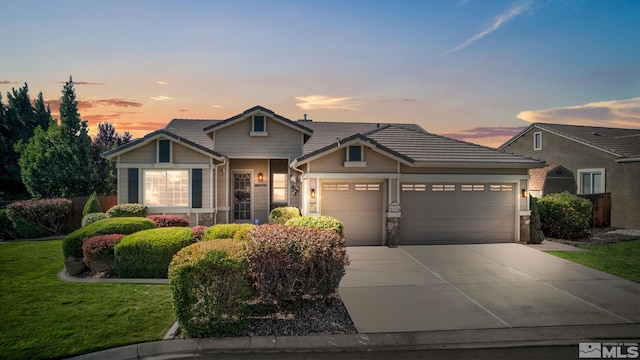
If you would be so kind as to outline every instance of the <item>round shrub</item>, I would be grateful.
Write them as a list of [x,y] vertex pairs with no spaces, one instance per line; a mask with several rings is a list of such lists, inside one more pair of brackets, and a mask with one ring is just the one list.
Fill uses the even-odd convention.
[[281,207],[275,208],[270,212],[269,219],[269,224],[284,224],[290,219],[302,216],[299,209],[295,207],[291,207],[287,206],[288,207]]
[[111,234],[107,235],[98,235],[85,240],[82,246],[83,252],[83,258],[86,265],[94,272],[114,271],[114,246],[126,235],[122,234]]
[[349,264],[345,246],[345,240],[334,231],[330,230],[294,226],[276,225],[262,225],[254,228],[247,234],[247,259],[249,263],[249,271],[254,280],[254,288],[258,297],[265,302],[277,302],[278,306],[285,307],[289,305],[298,306],[307,298],[316,299],[328,298],[335,296],[340,282],[345,273],[345,266]]
[[82,225],[83,227],[97,221],[109,218],[109,214],[101,212],[97,212],[95,213],[90,213],[84,216],[82,220]]
[[168,276],[173,298],[174,309],[181,329],[188,335],[194,337],[235,336],[244,326],[248,318],[249,310],[248,302],[251,296],[250,286],[247,275],[247,263],[242,253],[244,245],[232,239],[222,239],[215,241],[207,241],[195,243],[184,248],[175,255],[170,263]]
[[195,241],[202,241],[204,238],[207,228],[206,226],[199,225],[192,228],[192,235]]
[[540,198],[537,203],[540,215],[541,227],[544,234],[549,237],[564,239],[581,239],[587,237],[591,234],[592,204],[587,199],[581,198],[568,192],[557,194],[552,194],[546,195]]
[[107,210],[107,214],[111,217],[147,217],[148,208],[146,206],[136,203],[128,203],[126,204],[119,204],[114,206]]
[[204,237],[204,240],[227,239],[244,240],[247,232],[256,226],[252,224],[218,224],[210,227],[207,230]]
[[89,214],[94,213],[101,213],[104,211],[103,210],[98,199],[96,191],[95,193],[94,191],[87,201],[83,209],[83,217]]
[[328,216],[307,216],[301,217],[293,218],[287,221],[286,225],[291,226],[299,226],[315,228],[332,230],[336,232],[340,237],[344,237],[343,230],[343,223],[335,218]]
[[63,239],[62,243],[64,258],[70,257],[79,258],[83,257],[82,246],[84,240],[97,235],[116,234],[123,234],[128,235],[143,230],[156,228],[152,220],[143,218],[136,217],[132,218],[110,218],[97,221],[79,229],[73,232]]
[[168,267],[174,255],[181,249],[194,242],[191,229],[183,227],[169,227],[167,228],[159,228],[141,231],[124,237],[115,247],[115,270],[118,276],[122,278],[167,278]]
[[146,217],[151,220],[155,223],[157,227],[190,227],[189,221],[185,218],[180,216],[172,215],[151,215]]

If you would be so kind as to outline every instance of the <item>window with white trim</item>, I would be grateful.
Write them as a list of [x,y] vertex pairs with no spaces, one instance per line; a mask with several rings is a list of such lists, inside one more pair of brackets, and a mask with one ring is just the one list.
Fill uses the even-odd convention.
[[542,150],[542,132],[536,132],[533,134],[534,142],[534,149],[535,151],[540,150]]
[[401,186],[401,190],[404,191],[426,192],[426,184],[402,184]]
[[189,206],[189,170],[144,170],[143,174],[144,178],[144,205],[150,206],[185,207]]
[[596,194],[605,192],[605,169],[578,169],[579,187],[579,194]]
[[500,184],[498,185],[490,185],[490,191],[495,192],[501,192],[499,191],[505,192],[509,192],[513,191],[513,185],[507,184]]
[[267,122],[266,116],[262,115],[256,115],[252,116],[252,126],[250,134],[252,136],[267,136],[268,134],[266,126],[266,122]]
[[360,162],[364,161],[363,156],[363,147],[359,145],[349,145],[347,151],[347,161],[350,162]]
[[272,203],[287,203],[287,196],[288,192],[287,189],[288,173],[272,173]]

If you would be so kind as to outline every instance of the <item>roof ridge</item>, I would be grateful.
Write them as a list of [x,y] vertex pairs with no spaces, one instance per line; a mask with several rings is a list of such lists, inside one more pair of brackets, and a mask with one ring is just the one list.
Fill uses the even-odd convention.
[[537,122],[533,122],[535,123],[531,123],[531,125],[543,125],[559,126],[566,127],[587,128],[609,129],[616,130],[633,130],[640,131],[640,128],[617,127],[615,127],[595,126],[589,125],[583,125],[563,124],[553,123]]

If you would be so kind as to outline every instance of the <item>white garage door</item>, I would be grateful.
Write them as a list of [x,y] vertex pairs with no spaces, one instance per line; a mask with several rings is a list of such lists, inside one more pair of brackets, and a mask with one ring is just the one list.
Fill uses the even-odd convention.
[[502,242],[513,242],[515,238],[515,208],[516,201],[515,184],[500,184],[404,183],[401,188],[401,205],[402,209],[401,226],[401,244],[491,243]]
[[345,237],[349,246],[358,245],[382,245],[382,228],[383,184],[370,182],[323,182],[321,196],[321,213],[338,219],[343,222]]

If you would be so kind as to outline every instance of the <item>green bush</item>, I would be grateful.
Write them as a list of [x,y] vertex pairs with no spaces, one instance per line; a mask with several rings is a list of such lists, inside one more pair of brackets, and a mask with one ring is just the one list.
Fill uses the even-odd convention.
[[136,203],[128,203],[126,204],[119,204],[114,206],[107,210],[107,214],[111,217],[147,217],[148,208],[146,206]]
[[84,216],[82,220],[81,224],[83,227],[97,221],[109,218],[109,214],[101,212],[97,212],[95,213],[90,213]]
[[204,236],[204,240],[227,239],[244,240],[246,233],[254,227],[256,226],[252,224],[218,224],[212,226],[208,228]]
[[104,211],[103,210],[98,199],[97,193],[95,192],[94,191],[85,204],[83,211],[83,217],[89,215],[87,214],[96,213],[101,213]]
[[269,224],[285,224],[290,219],[302,216],[299,209],[295,207],[278,207],[271,210],[269,217]]
[[531,212],[530,225],[530,238],[529,243],[534,244],[539,244],[543,241],[545,237],[543,232],[541,229],[541,224],[539,211],[537,203],[537,199],[531,195],[530,200],[530,208]]
[[195,243],[184,248],[175,255],[170,263],[168,276],[173,298],[174,309],[182,332],[192,337],[236,336],[240,330],[244,328],[248,318],[251,293],[247,272],[247,263],[242,253],[244,246],[237,241],[230,239],[220,239],[216,241],[207,241]]
[[11,220],[15,227],[22,237],[27,238],[61,234],[66,224],[66,217],[72,206],[71,200],[64,199],[31,200],[27,200],[13,203],[7,206],[7,217]]
[[126,235],[120,234],[111,234],[107,235],[98,235],[85,240],[82,246],[84,263],[94,272],[102,272],[106,271],[113,272],[115,259],[114,254],[114,246]]
[[345,246],[345,240],[334,231],[330,230],[294,226],[276,225],[262,225],[254,228],[248,233],[247,252],[250,274],[253,279],[257,297],[262,301],[268,303],[275,302],[281,308],[298,307],[307,299],[327,299],[335,295],[340,281],[345,273],[345,266],[349,264]]
[[549,237],[564,239],[581,239],[587,237],[591,234],[590,222],[592,218],[592,204],[586,199],[581,198],[568,192],[557,194],[552,194],[546,195],[540,198],[537,203],[540,215],[541,227],[544,234]]
[[124,237],[115,247],[115,270],[118,276],[122,278],[167,278],[168,267],[173,257],[178,251],[194,242],[191,229],[183,227],[167,227],[141,231]]
[[16,238],[19,235],[13,224],[9,219],[6,212],[6,209],[0,209],[0,240],[8,240]]
[[116,234],[132,234],[139,231],[155,228],[155,224],[150,219],[135,217],[133,218],[110,218],[94,222],[73,232],[63,239],[62,245],[63,247],[63,253],[65,258],[71,257],[80,258],[83,256],[82,247],[84,240],[97,235]]
[[323,229],[327,229],[335,231],[340,237],[344,237],[343,230],[343,223],[335,218],[328,216],[307,216],[301,217],[293,218],[287,221],[286,225],[291,226],[299,226],[315,228]]

